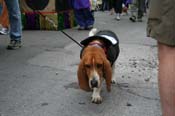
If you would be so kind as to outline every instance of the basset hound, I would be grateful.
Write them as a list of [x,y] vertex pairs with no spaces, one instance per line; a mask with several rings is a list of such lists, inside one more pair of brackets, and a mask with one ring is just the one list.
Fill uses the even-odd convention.
[[92,29],[89,34],[90,36],[82,41],[81,42],[82,45],[84,46],[81,52],[80,56],[81,60],[79,64],[77,74],[78,78],[78,82],[81,89],[87,91],[93,91],[92,96],[92,103],[94,103],[98,104],[102,102],[102,98],[100,94],[103,80],[107,81],[106,82],[106,87],[108,92],[112,91],[111,90],[111,82],[115,84],[115,80],[113,76],[112,78],[114,64],[119,54],[119,42],[118,38],[115,33],[109,30],[105,30],[99,31],[97,33],[97,29]]

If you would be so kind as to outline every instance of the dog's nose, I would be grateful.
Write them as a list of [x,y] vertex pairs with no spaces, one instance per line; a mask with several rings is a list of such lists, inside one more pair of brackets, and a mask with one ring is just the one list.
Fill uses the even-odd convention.
[[98,81],[94,79],[92,81],[91,79],[91,84],[92,88],[93,88],[98,86]]

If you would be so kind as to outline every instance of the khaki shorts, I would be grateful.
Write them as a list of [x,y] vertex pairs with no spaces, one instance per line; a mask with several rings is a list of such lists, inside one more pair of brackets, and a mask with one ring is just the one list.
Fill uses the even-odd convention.
[[148,18],[147,31],[147,36],[155,38],[159,42],[167,45],[174,46],[175,46],[175,5],[175,0],[151,0],[150,3],[150,10]]

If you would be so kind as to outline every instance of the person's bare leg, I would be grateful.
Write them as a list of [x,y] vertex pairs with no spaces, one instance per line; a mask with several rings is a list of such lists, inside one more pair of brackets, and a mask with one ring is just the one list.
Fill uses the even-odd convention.
[[163,116],[175,116],[175,47],[166,46],[166,45],[158,43],[158,48],[159,66],[158,75],[159,87],[160,97],[161,101],[162,111]]

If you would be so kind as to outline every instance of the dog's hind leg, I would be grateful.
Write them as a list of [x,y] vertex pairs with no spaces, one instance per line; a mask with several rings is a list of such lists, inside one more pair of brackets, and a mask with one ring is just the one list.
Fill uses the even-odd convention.
[[116,83],[115,70],[116,67],[115,64],[113,64],[112,69],[112,78],[111,83],[114,84]]

